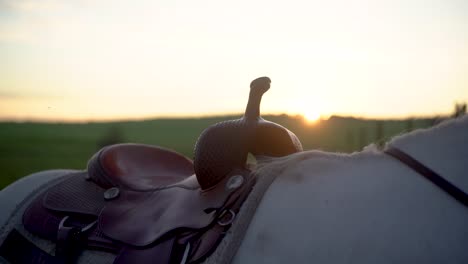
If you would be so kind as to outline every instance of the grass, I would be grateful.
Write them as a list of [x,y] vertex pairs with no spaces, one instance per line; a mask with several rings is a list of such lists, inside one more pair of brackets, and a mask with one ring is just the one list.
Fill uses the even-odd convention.
[[[143,121],[99,123],[75,124],[49,123],[16,123],[8,122],[0,123],[0,189],[18,179],[31,173],[43,170],[60,168],[85,169],[89,158],[104,145],[121,142],[127,142],[157,145],[175,150],[193,159],[193,147],[199,135],[206,127],[219,121],[233,119],[240,116],[225,116],[195,119],[162,119]],[[350,152],[359,150],[363,147],[373,142],[384,141],[395,135],[411,129],[432,126],[432,119],[417,119],[412,121],[402,120],[370,120],[336,117],[311,125],[306,124],[301,117],[281,116],[266,116],[265,119],[281,124],[295,133],[301,140],[305,149],[319,149],[330,151]]]

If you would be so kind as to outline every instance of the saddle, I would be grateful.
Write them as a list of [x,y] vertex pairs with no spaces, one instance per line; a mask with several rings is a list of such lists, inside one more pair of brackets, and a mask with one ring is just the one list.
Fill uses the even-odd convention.
[[144,263],[149,262],[156,263],[181,262],[186,246],[191,245],[185,256],[193,262],[201,261],[221,237],[239,209],[241,203],[247,196],[255,181],[246,170],[236,170],[223,181],[208,190],[202,190],[193,172],[193,165],[191,160],[175,152],[155,146],[132,144],[119,144],[106,147],[95,154],[88,163],[88,171],[73,174],[51,188],[32,203],[23,216],[23,223],[27,230],[44,238],[56,241],[57,245],[56,255],[66,262],[71,262],[78,245],[117,253],[116,263]]
[[[259,108],[261,96],[269,89],[270,81],[266,76],[255,80],[251,84],[251,91],[245,116],[241,119],[222,122],[210,127],[203,132],[196,144],[194,161],[176,152],[156,146],[136,144],[119,144],[105,147],[92,156],[85,171],[71,174],[47,190],[32,202],[23,215],[23,224],[27,230],[39,236],[56,242],[55,263],[73,263],[82,250],[86,248],[108,251],[117,254],[114,263],[200,263],[213,252],[233,222],[244,201],[254,185],[256,180],[246,165],[247,153],[275,156],[287,155],[303,150],[300,142],[292,132],[276,124],[260,119]],[[269,145],[266,139],[272,140]]]

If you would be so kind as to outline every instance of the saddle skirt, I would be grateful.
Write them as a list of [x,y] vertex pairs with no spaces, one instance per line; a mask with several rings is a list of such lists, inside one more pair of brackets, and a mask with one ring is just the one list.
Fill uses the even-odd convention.
[[115,263],[141,262],[164,263],[185,260],[192,262],[201,261],[209,255],[220,241],[255,183],[248,170],[244,169],[234,170],[218,184],[207,190],[202,190],[193,171],[193,165],[191,160],[175,152],[157,147],[134,144],[120,144],[103,148],[90,159],[87,171],[68,176],[64,180],[53,186],[31,204],[23,216],[23,222],[27,230],[44,238],[57,241],[56,255],[75,250],[76,245],[110,251],[118,254]]

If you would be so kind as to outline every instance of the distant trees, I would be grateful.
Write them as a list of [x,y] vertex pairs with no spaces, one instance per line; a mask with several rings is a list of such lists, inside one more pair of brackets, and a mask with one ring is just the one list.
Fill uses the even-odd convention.
[[453,117],[459,117],[465,115],[467,110],[467,104],[465,103],[456,103],[455,106]]
[[377,121],[376,122],[376,145],[382,148],[383,147],[385,143],[384,138],[384,121],[380,120],[379,120]]
[[117,126],[111,126],[107,131],[102,137],[102,138],[98,140],[97,145],[98,149],[100,149],[106,146],[121,143],[124,141],[124,137],[122,132],[120,128]]

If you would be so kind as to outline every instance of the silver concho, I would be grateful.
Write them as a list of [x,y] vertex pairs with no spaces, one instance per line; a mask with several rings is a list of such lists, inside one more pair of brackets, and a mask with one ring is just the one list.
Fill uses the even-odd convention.
[[119,188],[115,187],[114,187],[107,189],[104,193],[104,199],[107,200],[111,200],[117,198],[119,196],[120,192]]
[[231,190],[239,188],[243,183],[244,181],[244,177],[241,175],[234,175],[227,181],[226,186],[227,189]]

